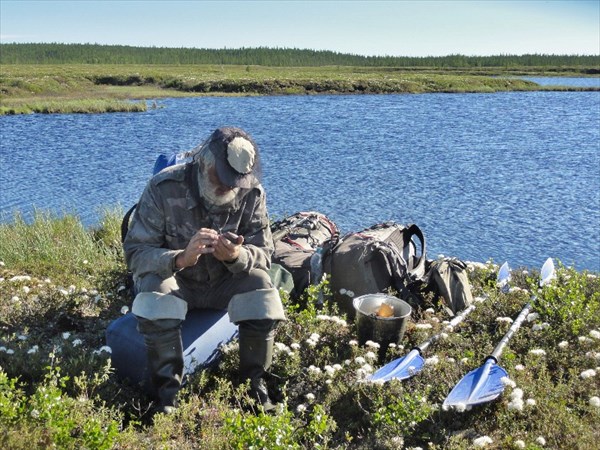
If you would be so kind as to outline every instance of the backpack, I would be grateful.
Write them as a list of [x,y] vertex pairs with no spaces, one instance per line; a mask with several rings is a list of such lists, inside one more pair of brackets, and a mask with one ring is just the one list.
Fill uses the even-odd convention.
[[466,308],[472,303],[473,299],[467,273],[467,267],[465,263],[455,258],[441,258],[430,263],[424,280],[427,290],[442,298],[444,303],[444,308],[449,315],[453,316],[458,312]]
[[323,274],[321,260],[321,255],[326,251],[323,249],[339,238],[339,230],[336,224],[325,215],[314,211],[307,211],[297,213],[275,222],[271,226],[274,244],[274,252],[272,258],[272,262],[280,265],[291,273],[294,283],[294,287],[290,294],[291,298],[299,298],[307,287],[311,284],[318,284],[321,280]]
[[415,294],[421,286],[425,275],[426,255],[426,242],[423,234],[417,225],[413,224],[405,226],[392,222],[378,224],[364,230],[347,234],[324,256],[324,271],[330,275],[330,284],[334,302],[338,304],[341,311],[347,313],[350,319],[356,314],[352,305],[353,298],[366,294],[381,293],[394,288],[404,300],[414,304],[417,300]]
[[[182,164],[191,161],[194,155],[194,150],[190,150],[172,154],[168,156],[164,154],[160,154],[155,161],[152,172],[152,177],[165,168],[173,165]],[[131,217],[135,210],[138,203],[135,203],[125,214],[121,223],[121,242],[123,243],[129,228]]]

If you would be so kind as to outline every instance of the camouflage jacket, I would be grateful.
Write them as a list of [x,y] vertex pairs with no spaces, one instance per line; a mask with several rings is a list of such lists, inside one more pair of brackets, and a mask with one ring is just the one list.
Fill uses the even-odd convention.
[[[273,249],[273,243],[266,206],[265,192],[261,185],[243,191],[232,204],[208,210],[198,192],[197,176],[199,175],[196,163],[168,167],[153,177],[146,187],[138,203],[123,245],[127,264],[136,278],[154,272],[164,279],[176,275],[201,283],[216,284],[228,273],[247,272],[254,268],[269,269]],[[223,232],[230,231],[245,237],[238,259],[232,263],[221,262],[209,254],[202,255],[196,265],[178,271],[175,267],[175,257],[184,250],[192,236],[201,228],[212,228]]]

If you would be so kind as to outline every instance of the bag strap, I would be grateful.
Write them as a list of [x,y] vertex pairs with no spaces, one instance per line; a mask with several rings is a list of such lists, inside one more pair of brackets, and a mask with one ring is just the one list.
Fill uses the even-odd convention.
[[420,257],[414,256],[411,261],[407,261],[408,265],[408,273],[411,281],[421,280],[424,278],[426,271],[426,240],[420,228],[415,224],[411,224],[405,229],[404,240],[405,247],[411,244],[413,236],[416,236],[421,246],[421,253]]
[[124,243],[128,230],[129,226],[130,218],[133,213],[136,209],[137,203],[136,203],[127,211],[122,220],[121,227],[121,242]]

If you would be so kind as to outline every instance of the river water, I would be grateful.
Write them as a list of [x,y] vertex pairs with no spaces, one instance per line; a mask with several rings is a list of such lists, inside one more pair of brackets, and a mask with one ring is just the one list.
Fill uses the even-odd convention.
[[126,209],[136,201],[150,176],[157,155],[191,149],[219,125],[237,125],[247,130],[260,145],[270,214],[274,220],[300,210],[317,210],[330,216],[345,233],[388,220],[419,224],[427,238],[429,258],[442,254],[469,260],[507,262],[512,266],[539,267],[548,256],[580,269],[600,271],[600,92],[513,92],[488,94],[355,95],[247,97],[206,97],[156,100],[157,108],[141,113],[74,115],[33,115],[0,117],[0,220],[11,221],[16,210],[30,219],[35,208],[79,215],[86,225],[95,226],[104,207],[121,206]]

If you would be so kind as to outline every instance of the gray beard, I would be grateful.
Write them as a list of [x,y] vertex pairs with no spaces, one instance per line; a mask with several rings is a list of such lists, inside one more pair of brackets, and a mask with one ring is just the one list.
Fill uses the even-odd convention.
[[230,204],[234,202],[238,195],[240,190],[239,188],[234,188],[225,194],[223,195],[217,195],[215,191],[216,187],[209,181],[207,170],[203,170],[198,179],[199,194],[207,204],[207,206],[218,206],[218,207]]

